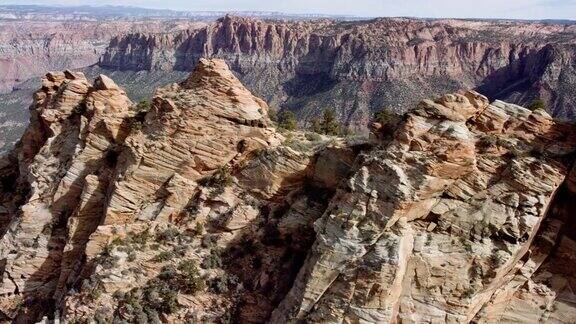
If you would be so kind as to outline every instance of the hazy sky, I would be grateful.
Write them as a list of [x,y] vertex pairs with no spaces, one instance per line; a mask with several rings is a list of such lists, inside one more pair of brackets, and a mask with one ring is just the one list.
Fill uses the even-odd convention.
[[275,0],[130,0],[31,0],[27,1],[7,0],[0,0],[0,4],[24,4],[95,5],[111,4],[116,5],[128,5],[152,8],[165,8],[179,10],[207,10],[226,11],[245,10],[278,11],[290,13],[312,13],[339,14],[363,16],[414,16],[419,17],[500,18],[531,19],[551,18],[556,19],[576,19],[576,0],[420,0]]

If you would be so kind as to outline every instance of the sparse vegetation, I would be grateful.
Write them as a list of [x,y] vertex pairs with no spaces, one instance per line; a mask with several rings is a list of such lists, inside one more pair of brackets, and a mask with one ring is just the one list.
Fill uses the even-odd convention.
[[193,235],[195,236],[199,236],[203,234],[204,230],[204,225],[202,223],[198,222],[197,222],[194,228]]
[[493,267],[496,267],[501,266],[504,262],[504,260],[497,250],[494,250],[491,255],[490,258],[490,262]]
[[468,288],[464,290],[461,296],[461,297],[466,299],[471,298],[474,294],[474,289],[473,289],[470,287],[468,287]]
[[473,252],[472,245],[472,243],[467,239],[463,237],[461,237],[460,240],[462,245],[467,252]]
[[179,230],[173,227],[169,227],[161,231],[156,234],[156,238],[157,242],[163,243],[174,242],[178,240],[180,238],[181,234]]
[[129,242],[135,244],[140,245],[140,247],[145,247],[148,241],[151,237],[151,235],[148,228],[145,230],[141,232],[137,233],[130,232],[128,236]]
[[305,134],[305,138],[309,141],[314,142],[318,142],[322,140],[322,138],[319,134],[310,132]]
[[339,134],[340,130],[340,126],[337,120],[333,111],[326,109],[324,111],[322,120],[314,119],[313,122],[313,130],[317,133],[335,136]]
[[162,251],[153,258],[152,261],[157,262],[164,262],[169,260],[175,257],[175,254],[171,251]]
[[546,110],[546,106],[545,102],[541,99],[536,99],[527,106],[526,108],[532,111],[536,110],[537,109],[541,109]]
[[201,267],[204,269],[222,268],[222,260],[220,255],[220,251],[216,250],[217,249],[212,249],[210,253],[202,262]]
[[114,293],[114,298],[118,300],[118,307],[115,313],[115,322],[124,320],[125,321],[140,323],[160,323],[159,317],[159,313],[166,314],[171,314],[178,310],[181,306],[178,302],[178,293],[193,294],[205,289],[206,285],[198,270],[196,263],[192,260],[184,260],[179,263],[178,267],[171,265],[165,266],[157,277],[151,280],[142,288],[135,288],[126,293],[118,292]]
[[276,123],[277,125],[278,121],[278,111],[277,109],[273,107],[269,107],[268,116],[272,122]]
[[279,114],[278,115],[278,127],[288,130],[292,131],[297,129],[297,122],[296,117],[294,113],[288,110],[284,110]]
[[148,112],[151,108],[151,103],[147,100],[142,100],[134,107],[135,111],[140,112]]
[[217,168],[213,175],[202,181],[205,186],[216,188],[217,192],[221,192],[227,187],[233,184],[234,181],[232,176],[230,167],[228,165],[224,165]]
[[499,142],[497,135],[492,134],[488,134],[483,136],[477,141],[477,145],[481,152],[484,153],[488,150],[487,149],[495,145]]
[[469,272],[471,280],[475,280],[483,277],[483,270],[480,264],[479,264],[475,262],[471,265]]
[[224,293],[228,293],[231,287],[237,287],[239,284],[239,280],[237,276],[233,275],[228,275],[227,273],[223,273],[223,274],[215,278],[211,281],[209,285],[210,289],[216,293],[220,294]]
[[193,294],[204,289],[205,289],[206,285],[203,279],[201,278],[197,264],[194,260],[184,260],[179,263],[178,268],[179,272],[178,274],[178,278],[176,281],[183,292],[189,294]]
[[391,112],[390,108],[383,108],[379,110],[374,114],[374,121],[379,123],[384,126],[392,122],[395,117],[395,115]]
[[112,254],[113,248],[115,248],[111,245],[107,245],[104,249],[101,254],[97,257],[96,262],[97,263],[101,265],[105,269],[110,269],[114,268],[118,265],[119,257],[117,256]]
[[214,247],[216,238],[212,235],[211,234],[207,234],[203,236],[201,242],[201,246],[204,248],[210,248]]

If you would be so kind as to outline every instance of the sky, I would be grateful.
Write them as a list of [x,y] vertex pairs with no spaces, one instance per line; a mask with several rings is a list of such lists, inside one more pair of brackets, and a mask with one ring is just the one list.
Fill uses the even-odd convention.
[[160,8],[178,10],[243,11],[276,11],[288,13],[312,13],[346,15],[350,15],[366,17],[387,16],[399,16],[441,18],[500,18],[523,19],[567,19],[576,20],[576,0],[426,0],[226,0],[89,0],[31,0],[27,1],[7,0],[0,0],[0,4],[29,4],[62,5],[126,5],[150,8]]

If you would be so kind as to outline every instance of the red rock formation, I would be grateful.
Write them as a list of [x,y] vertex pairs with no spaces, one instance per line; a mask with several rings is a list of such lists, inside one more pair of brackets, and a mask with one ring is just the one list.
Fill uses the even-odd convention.
[[14,86],[30,78],[42,76],[46,71],[83,68],[97,63],[100,57],[104,52],[111,38],[120,34],[135,32],[150,32],[150,33],[175,31],[203,25],[201,23],[185,22],[177,23],[162,21],[110,21],[96,22],[84,21],[80,22],[32,21],[0,21],[0,43],[2,47],[0,58],[0,93],[11,91]]
[[251,89],[273,104],[295,109],[305,122],[325,108],[337,109],[340,121],[360,129],[367,125],[371,110],[389,106],[394,110],[401,111],[422,99],[450,91],[474,88],[492,97],[526,105],[536,98],[543,98],[554,116],[576,118],[576,96],[574,89],[576,45],[576,25],[551,25],[535,23],[488,22],[450,20],[382,19],[358,22],[336,22],[325,20],[309,22],[269,22],[228,16],[203,29],[172,34],[133,34],[114,38],[100,62],[101,67],[123,70],[190,70],[199,57],[216,57],[225,59]]

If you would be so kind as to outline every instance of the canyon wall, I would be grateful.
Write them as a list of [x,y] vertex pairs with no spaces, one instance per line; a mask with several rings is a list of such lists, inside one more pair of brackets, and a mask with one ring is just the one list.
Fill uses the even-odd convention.
[[200,27],[202,23],[180,21],[106,21],[102,22],[94,21],[75,22],[71,21],[58,22],[49,20],[43,21],[24,21],[0,21],[0,93],[12,91],[13,87],[31,78],[43,75],[46,71],[83,68],[97,63],[100,57],[105,51],[111,39],[120,34],[139,32],[159,33],[164,32],[175,32],[179,30]]
[[549,112],[555,117],[575,119],[576,103],[575,82],[576,26],[498,21],[492,22],[453,20],[427,20],[392,18],[355,22],[338,22],[327,20],[304,22],[265,21],[227,16],[203,29],[161,35],[142,33],[119,36],[113,39],[100,62],[101,67],[117,70],[191,70],[199,57],[212,57],[224,59],[250,89],[276,107],[295,111],[304,125],[309,125],[310,120],[326,109],[334,110],[342,122],[353,129],[366,131],[367,122],[374,110],[386,107],[397,112],[403,112],[425,98],[437,96],[447,92],[475,88],[493,99],[500,99],[526,105],[537,99],[544,99]]

